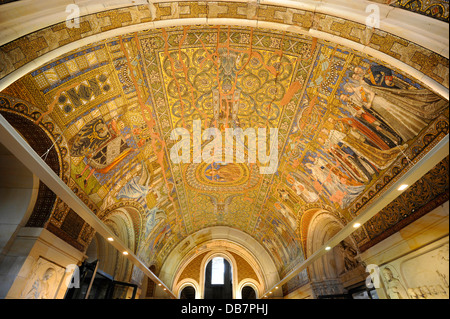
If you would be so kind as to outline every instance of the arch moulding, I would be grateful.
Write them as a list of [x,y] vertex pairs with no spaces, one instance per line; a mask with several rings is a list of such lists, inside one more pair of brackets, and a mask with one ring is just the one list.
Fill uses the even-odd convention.
[[233,285],[234,297],[237,297],[237,289],[240,283],[237,279],[238,273],[236,272],[237,266],[233,253],[243,258],[255,272],[260,282],[257,293],[261,294],[261,291],[279,281],[280,278],[274,262],[268,252],[254,239],[249,235],[239,230],[223,226],[209,228],[203,229],[189,236],[182,241],[174,248],[165,261],[161,268],[160,277],[169,287],[173,287],[175,292],[177,292],[176,288],[180,286],[178,280],[184,269],[199,255],[204,254],[200,268],[203,274],[200,274],[199,287],[203,291],[202,287],[204,278],[204,271],[208,261],[217,256],[221,256],[227,259],[233,268],[233,276],[236,276]]
[[[96,1],[75,1],[80,10],[80,24],[85,26],[74,30],[66,25],[67,15],[66,8],[72,1],[61,0],[57,1],[44,0],[39,2],[39,10],[30,10],[28,2],[15,2],[4,5],[0,14],[0,43],[1,47],[0,54],[4,66],[0,72],[0,91],[31,71],[70,51],[92,43],[128,33],[167,27],[201,25],[228,25],[261,28],[298,33],[322,40],[331,41],[370,55],[411,76],[448,100],[448,71],[441,82],[439,68],[447,67],[445,60],[430,71],[414,62],[413,56],[420,53],[430,58],[439,56],[448,61],[449,53],[448,24],[425,16],[371,1],[361,1],[351,2],[338,0],[321,2],[311,0],[297,1],[230,1],[220,0],[196,5],[201,8],[192,7],[194,2],[184,1],[104,1],[100,4]],[[373,5],[379,9],[380,28],[367,27],[367,7]],[[21,55],[21,37],[28,43],[37,37],[41,38],[46,47],[30,47],[31,52]],[[100,28],[98,20],[110,18],[119,15],[129,15],[131,20],[122,21]],[[342,23],[351,31],[341,32],[331,26]],[[395,41],[391,48],[382,48],[382,39]],[[409,47],[402,51],[395,48],[405,46]],[[406,39],[405,43],[401,44],[400,39]],[[396,38],[400,43],[395,46]],[[168,15],[161,13],[170,11]]]

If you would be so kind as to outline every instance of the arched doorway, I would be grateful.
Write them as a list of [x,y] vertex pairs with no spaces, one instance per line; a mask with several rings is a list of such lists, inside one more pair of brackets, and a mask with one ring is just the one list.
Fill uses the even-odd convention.
[[[349,236],[334,247],[308,267],[309,276],[311,280],[311,285],[315,298],[352,298],[349,294],[350,289],[364,285],[366,276],[364,267],[359,263],[357,246],[353,237]],[[306,244],[306,256],[308,257],[320,249],[336,234],[345,226],[338,217],[327,211],[313,212],[311,220],[308,226]]]
[[[232,275],[233,299],[242,299],[241,291],[244,286],[249,285],[255,289],[256,293],[256,298],[259,299],[267,287],[274,284],[279,281],[278,274],[270,256],[264,248],[255,240],[247,234],[232,228],[220,226],[205,229],[188,237],[180,243],[171,255],[167,259],[162,267],[161,275],[161,279],[171,283],[172,289],[178,295],[188,281],[196,288],[197,299],[205,299],[204,291],[206,279],[206,267],[213,257],[223,256],[230,264],[232,269]],[[206,238],[201,235],[209,230],[213,232],[215,239],[203,241],[198,240],[197,238]],[[199,246],[192,246],[192,249],[181,249],[189,245],[194,242]],[[244,246],[246,242],[251,243],[252,251]],[[272,278],[266,274],[273,274]],[[205,249],[196,249],[201,246]],[[181,250],[184,254],[179,254]]]
[[215,257],[208,262],[205,271],[205,278],[204,299],[233,299],[232,274],[232,268],[229,262],[225,258],[221,257]]
[[180,295],[180,299],[195,299],[196,291],[194,287],[189,285],[185,287],[184,287],[181,292]]
[[243,287],[241,292],[242,298],[243,299],[257,299],[256,294],[256,292],[254,288],[248,285],[247,285]]

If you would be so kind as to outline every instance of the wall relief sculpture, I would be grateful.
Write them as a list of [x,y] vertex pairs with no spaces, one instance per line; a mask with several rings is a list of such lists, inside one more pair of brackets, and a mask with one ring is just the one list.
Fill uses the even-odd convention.
[[24,299],[58,299],[64,297],[65,287],[61,290],[66,273],[64,268],[52,262],[40,257],[34,264],[32,267],[32,271],[28,272],[29,276],[27,279],[26,284],[19,298]]
[[381,268],[381,275],[387,296],[391,299],[449,299],[449,249],[448,238],[446,242],[439,241],[393,261]]

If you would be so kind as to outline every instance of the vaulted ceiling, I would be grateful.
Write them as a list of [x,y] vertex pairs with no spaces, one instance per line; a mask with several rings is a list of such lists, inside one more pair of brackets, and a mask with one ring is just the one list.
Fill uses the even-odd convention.
[[[304,258],[305,223],[303,219],[308,211],[325,210],[335,215],[345,224],[352,220],[365,203],[383,194],[385,184],[408,171],[410,163],[427,153],[429,148],[448,134],[448,102],[442,92],[448,92],[448,60],[439,53],[384,31],[367,34],[363,24],[292,7],[220,1],[216,3],[175,2],[154,4],[153,11],[145,5],[114,9],[84,16],[78,29],[68,29],[63,22],[5,44],[1,48],[3,62],[2,75],[6,76],[42,55],[94,34],[102,34],[101,39],[78,45],[27,72],[2,91],[0,101],[1,112],[22,114],[43,128],[55,143],[60,160],[61,176],[68,186],[102,219],[115,210],[126,211],[135,237],[132,241],[136,254],[149,264],[162,265],[169,254],[184,238],[206,227],[229,226],[249,234],[269,252],[279,272],[283,274]],[[261,174],[260,168],[268,165],[258,160],[254,163],[234,161],[193,162],[193,143],[189,144],[190,162],[175,163],[169,154],[176,142],[170,138],[175,128],[184,128],[195,139],[194,120],[200,120],[202,130],[215,127],[222,133],[228,128],[278,129],[278,147],[270,150],[277,155],[278,167],[273,174]],[[302,30],[317,30],[337,37],[315,37],[311,33],[271,28],[271,23],[246,26],[227,22],[223,18],[246,19],[252,11],[260,21],[291,24]],[[170,18],[180,21],[179,26],[158,26],[108,35],[107,31],[148,21],[163,21]],[[71,211],[69,207],[55,205],[48,223],[59,229]],[[94,232],[85,224],[71,239],[86,249]],[[432,1],[443,13],[436,18],[448,20],[448,1]],[[359,244],[368,243],[370,230],[362,227],[355,235]],[[350,41],[365,45],[382,54],[374,56],[349,45]],[[183,18],[200,18],[211,17],[208,24],[191,22],[183,23]],[[393,6],[411,9],[401,1],[396,1]],[[246,155],[252,152],[251,145],[245,140]],[[395,67],[380,57],[399,62]],[[417,70],[425,77],[419,78],[409,67]],[[203,140],[202,149],[210,141]],[[430,90],[430,83],[439,83]]]

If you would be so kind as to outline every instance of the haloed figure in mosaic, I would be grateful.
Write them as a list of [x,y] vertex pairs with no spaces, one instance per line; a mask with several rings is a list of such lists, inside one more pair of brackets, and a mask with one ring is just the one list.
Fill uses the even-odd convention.
[[357,196],[364,190],[365,186],[364,184],[354,182],[334,165],[319,157],[314,158],[310,156],[310,161],[305,164],[308,172],[313,180],[313,184],[316,191],[320,194],[327,195],[331,202],[334,202],[339,204],[341,208],[345,208]]
[[322,133],[329,136],[328,137],[324,145],[325,149],[329,149],[333,145],[337,145],[341,146],[344,145],[352,149],[354,153],[355,153],[373,168],[380,170],[387,168],[401,153],[401,152],[407,148],[407,144],[396,146],[391,148],[374,145],[375,136],[371,135],[368,137],[364,134],[361,126],[356,130],[352,127],[346,127],[342,122],[331,119],[330,122],[335,124],[332,130],[322,129]]
[[309,189],[309,188],[306,184],[301,182],[297,180],[298,176],[296,173],[290,172],[290,173],[286,175],[286,181],[291,185],[291,189],[299,196],[303,198],[303,200],[304,200],[309,203],[316,202],[319,198],[318,194],[314,191]]
[[445,101],[435,94],[425,89],[410,88],[406,82],[402,82],[394,77],[389,68],[378,66],[372,66],[368,71],[364,71],[361,67],[355,67],[354,71],[351,75],[351,80],[343,86],[344,91],[350,94],[350,97],[340,96],[343,101],[349,101],[361,108],[373,112],[402,138],[404,142],[411,140],[419,134],[422,129],[428,125],[429,121],[437,117],[442,110],[446,105]]

